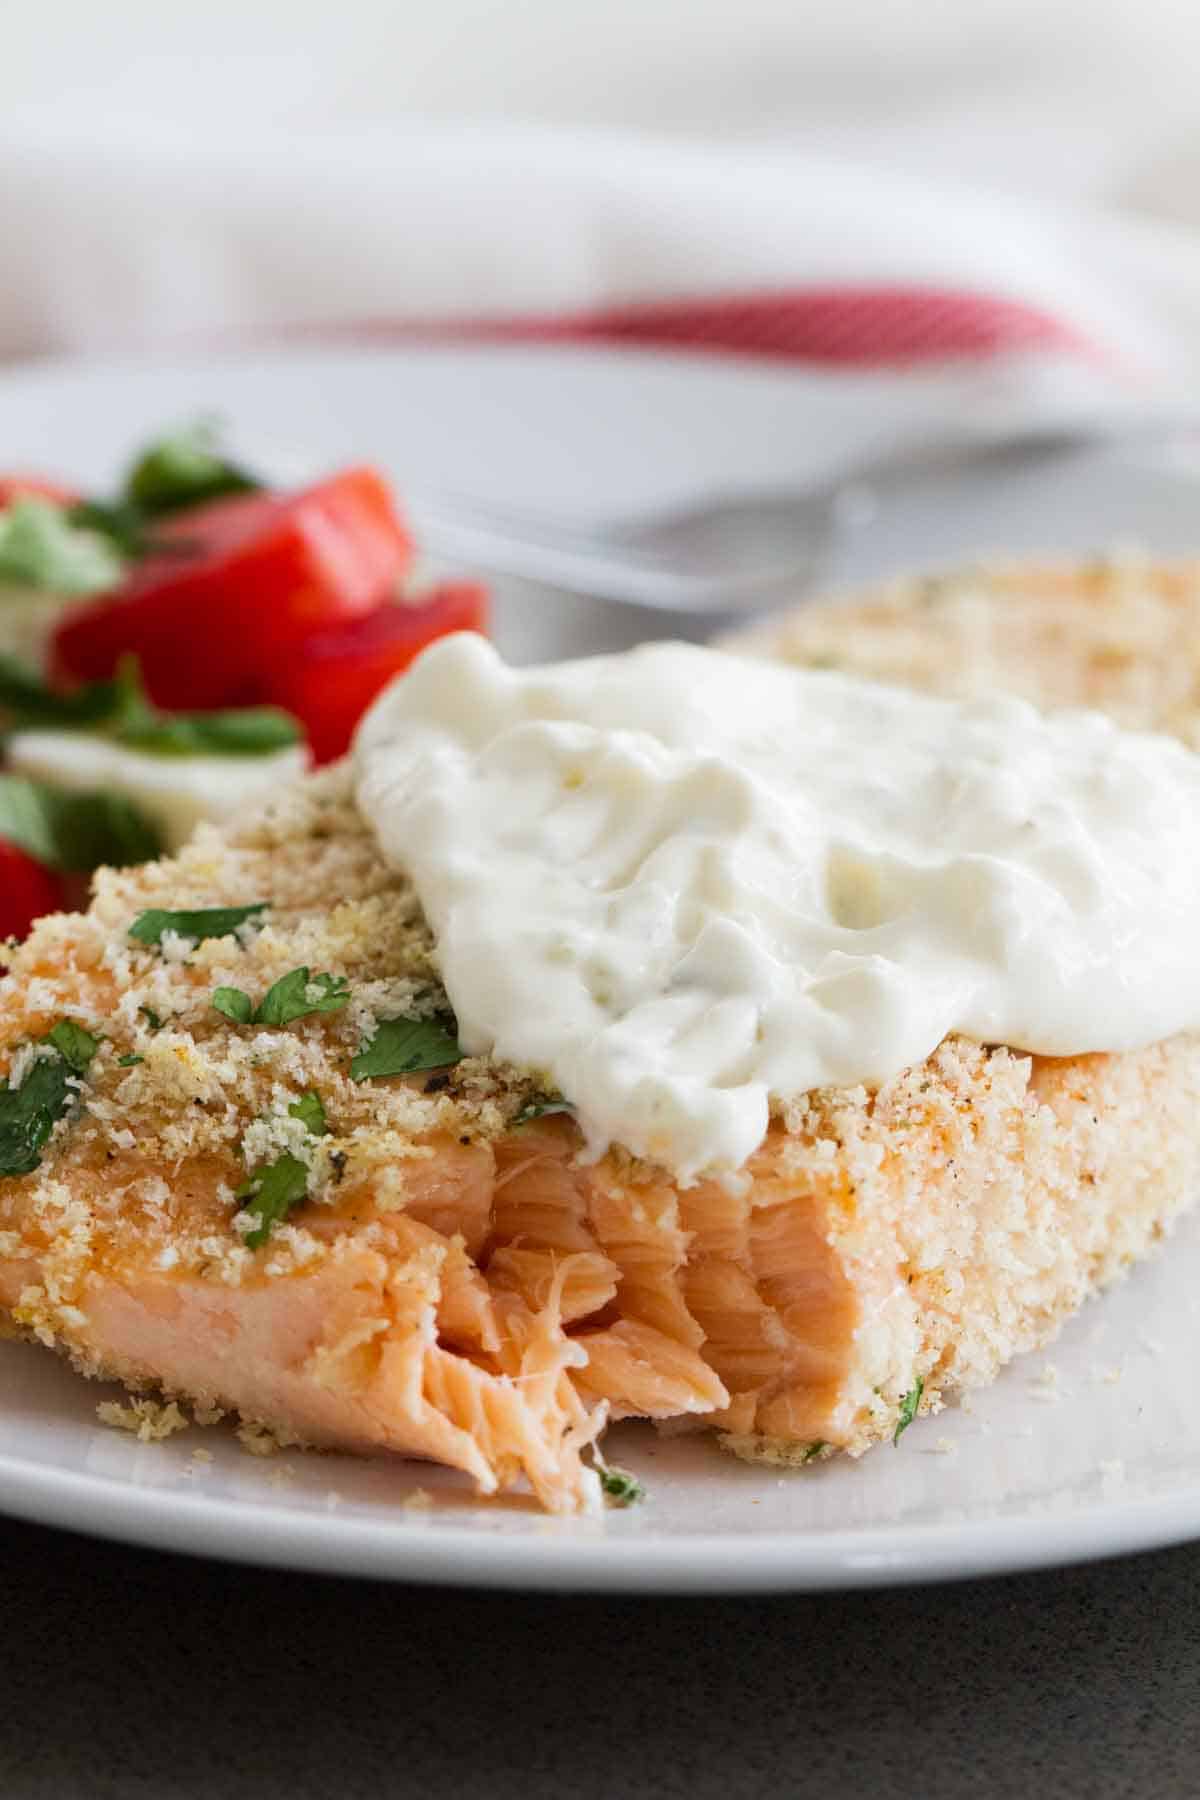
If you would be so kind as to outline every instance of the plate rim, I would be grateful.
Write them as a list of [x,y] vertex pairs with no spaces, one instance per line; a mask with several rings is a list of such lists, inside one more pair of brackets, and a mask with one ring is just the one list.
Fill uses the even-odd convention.
[[1017,1516],[824,1532],[620,1536],[621,1514],[593,1521],[547,1518],[545,1533],[490,1536],[484,1531],[415,1521],[412,1510],[386,1521],[313,1513],[272,1503],[135,1486],[125,1481],[0,1454],[0,1514],[138,1547],[300,1573],[446,1586],[538,1591],[699,1595],[814,1593],[948,1582],[1023,1573],[1159,1549],[1200,1537],[1200,1486],[1121,1501],[1097,1501],[1054,1517]]
[[331,329],[316,328],[290,337],[270,333],[259,340],[247,336],[152,344],[140,350],[115,346],[90,351],[54,349],[0,362],[0,389],[51,385],[62,378],[97,376],[108,378],[125,374],[187,372],[204,366],[224,369],[330,358],[367,363],[381,359],[508,362],[537,361],[665,369],[680,373],[722,371],[758,383],[786,372],[750,357],[692,349],[685,345],[657,347],[621,342],[570,343],[552,340],[456,339],[416,333],[390,341],[376,341]]

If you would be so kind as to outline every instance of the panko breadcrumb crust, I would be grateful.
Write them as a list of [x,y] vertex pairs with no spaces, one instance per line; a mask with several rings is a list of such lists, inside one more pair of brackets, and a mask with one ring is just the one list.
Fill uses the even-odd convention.
[[901,577],[860,593],[815,599],[722,639],[722,647],[807,667],[834,668],[951,697],[984,697],[1004,690],[1042,707],[1084,706],[1100,709],[1127,728],[1167,732],[1200,749],[1200,560],[1161,563],[1129,550],[1079,563],[983,563],[925,575]]
[[[523,1122],[537,1079],[479,1058],[441,1074],[354,1083],[349,1059],[380,1017],[434,1014],[444,1006],[430,936],[408,882],[383,863],[354,805],[345,766],[305,781],[230,830],[204,829],[177,859],[100,877],[90,911],[42,921],[0,981],[0,1072],[64,1016],[103,1038],[72,1116],[59,1123],[36,1174],[0,1180],[0,1299],[21,1331],[67,1353],[83,1371],[194,1402],[207,1418],[226,1408],[288,1440],[394,1447],[457,1464],[488,1492],[526,1475],[545,1504],[569,1509],[590,1499],[579,1455],[609,1412],[712,1427],[739,1456],[798,1465],[891,1436],[917,1388],[923,1413],[1053,1335],[1084,1300],[1143,1256],[1197,1191],[1200,1038],[1185,1036],[1132,1053],[1051,1060],[949,1038],[929,1060],[876,1089],[819,1091],[778,1107],[767,1139],[738,1179],[685,1186],[617,1150],[587,1167],[573,1123],[559,1115]],[[1133,658],[1172,669],[1169,700],[1117,656],[1139,614],[1127,577],[1088,569],[971,574],[962,604],[997,682],[1052,700],[1104,703],[1130,723],[1168,725],[1192,741],[1181,641],[1200,638],[1196,571],[1146,568],[1138,578],[1173,622]],[[915,581],[853,603],[815,607],[740,646],[960,691],[974,683],[966,623],[946,634],[945,607]],[[236,985],[255,996],[298,964],[349,979],[352,1005],[278,1030],[238,1028],[211,1007],[213,988]],[[289,1150],[309,1165],[309,1196],[258,1252],[247,1247],[234,1189],[247,1168]],[[265,902],[270,911],[236,936],[148,949],[128,939],[140,911]],[[331,1134],[309,1140],[287,1108],[306,1090],[321,1093]],[[229,1347],[208,1363],[185,1344],[189,1319],[225,1332]],[[122,1421],[148,1435],[159,1415],[141,1409]]]

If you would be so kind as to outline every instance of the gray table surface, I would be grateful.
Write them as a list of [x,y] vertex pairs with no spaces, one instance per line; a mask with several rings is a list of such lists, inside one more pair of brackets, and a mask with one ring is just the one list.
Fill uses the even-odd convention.
[[122,1548],[0,1520],[0,1795],[7,1800],[169,1800],[182,1795],[234,1800],[354,1800],[394,1795],[470,1800],[589,1800],[634,1794],[698,1800],[797,1795],[1048,1800],[1200,1796],[1200,1546],[1057,1572],[936,1588],[769,1600],[555,1598],[384,1586],[261,1572]]

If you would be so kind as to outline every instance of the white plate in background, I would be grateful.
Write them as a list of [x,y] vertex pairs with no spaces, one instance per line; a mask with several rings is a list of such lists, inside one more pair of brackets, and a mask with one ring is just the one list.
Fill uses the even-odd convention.
[[[1194,1351],[1200,1331],[1200,1223],[1187,1220],[1162,1254],[1074,1321],[1052,1351],[1020,1360],[969,1405],[914,1424],[900,1446],[782,1476],[736,1463],[705,1437],[659,1437],[649,1426],[620,1426],[605,1443],[610,1458],[637,1470],[651,1493],[645,1506],[592,1521],[546,1519],[520,1497],[476,1504],[458,1476],[420,1464],[295,1453],[252,1459],[222,1430],[196,1430],[147,1446],[97,1423],[95,1407],[103,1392],[33,1346],[0,1343],[0,1509],[144,1544],[312,1570],[391,1578],[620,1591],[781,1591],[979,1574],[1099,1556],[1200,1535],[1200,1410],[1195,1406]],[[0,374],[0,466],[59,472],[95,489],[112,486],[120,459],[161,426],[213,411],[226,417],[238,444],[286,446],[302,468],[375,460],[405,483],[580,513],[623,512],[722,487],[782,486],[803,463],[806,424],[783,371],[755,365],[613,351],[509,348],[364,351],[312,348],[175,363],[40,365]],[[1088,552],[1135,540],[1162,554],[1200,549],[1200,478],[1187,451],[1143,446],[1051,456],[999,458],[912,482],[833,547],[826,578],[835,585],[988,553]],[[520,660],[621,646],[656,630],[647,615],[507,582],[500,589],[497,637]]]

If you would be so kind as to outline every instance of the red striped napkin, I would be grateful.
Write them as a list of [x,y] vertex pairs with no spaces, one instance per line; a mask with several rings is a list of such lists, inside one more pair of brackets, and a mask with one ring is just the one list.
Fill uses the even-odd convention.
[[619,135],[526,128],[434,128],[201,144],[132,123],[99,143],[63,121],[0,130],[0,216],[6,249],[0,305],[0,353],[188,346],[303,334],[350,336],[367,344],[424,337],[619,346],[655,353],[735,357],[784,366],[811,385],[823,436],[813,466],[937,438],[995,439],[1030,432],[1127,428],[1181,412],[1200,367],[1200,247],[1183,231],[1079,213],[1037,211],[991,194],[788,150],[728,151]]

